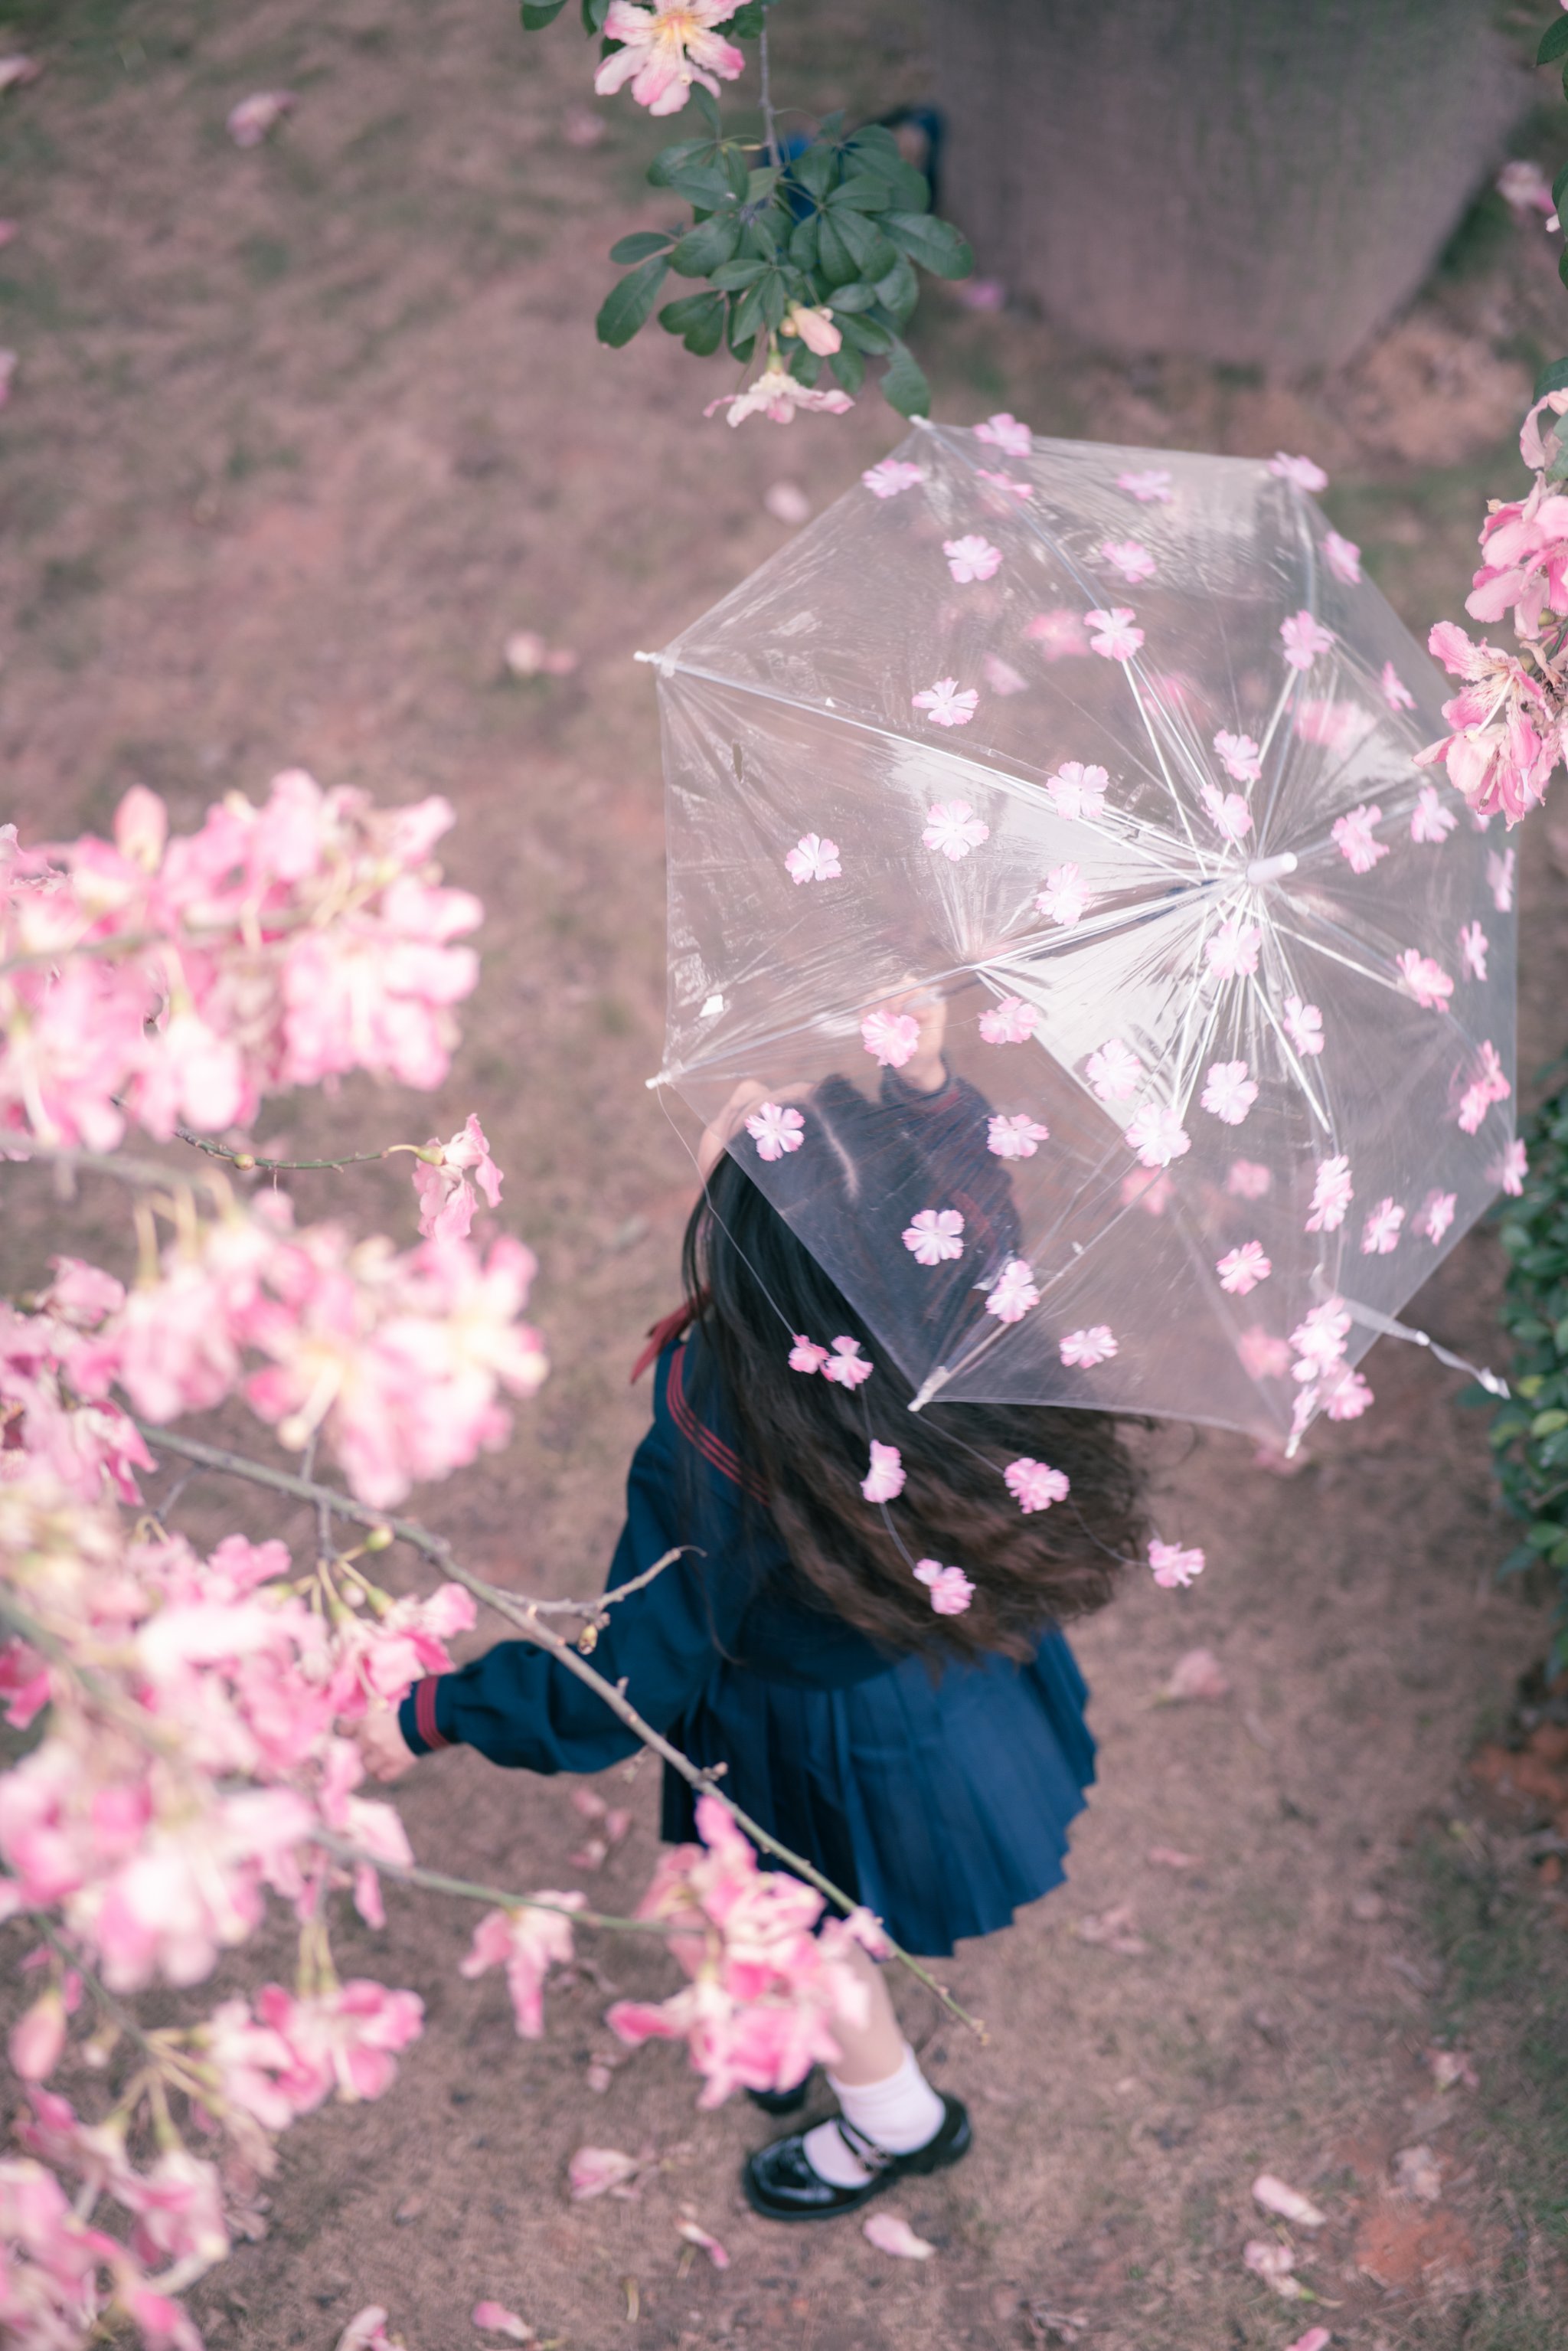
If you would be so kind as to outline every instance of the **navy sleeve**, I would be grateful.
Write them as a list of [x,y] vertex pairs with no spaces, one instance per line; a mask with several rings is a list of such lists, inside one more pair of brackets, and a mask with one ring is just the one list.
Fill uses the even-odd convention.
[[[739,1492],[703,1461],[677,1462],[683,1441],[670,1416],[666,1384],[680,1381],[682,1348],[668,1349],[655,1374],[655,1422],[635,1454],[628,1478],[626,1521],[611,1562],[607,1589],[628,1582],[679,1544],[694,1546],[643,1590],[612,1608],[591,1656],[594,1668],[612,1684],[625,1677],[629,1699],[653,1729],[665,1732],[707,1680],[717,1652],[732,1647],[751,1593],[737,1540]],[[598,1771],[636,1751],[640,1743],[593,1692],[558,1660],[528,1641],[503,1641],[470,1665],[415,1686],[399,1708],[400,1729],[415,1754],[455,1742],[474,1747],[494,1762],[545,1773]]]
[[947,1071],[945,1084],[934,1093],[924,1093],[908,1084],[897,1071],[886,1070],[882,1080],[882,1099],[945,1194],[961,1206],[989,1261],[1016,1252],[1021,1230],[1010,1177],[1004,1164],[988,1150],[988,1124],[992,1105],[971,1083]]

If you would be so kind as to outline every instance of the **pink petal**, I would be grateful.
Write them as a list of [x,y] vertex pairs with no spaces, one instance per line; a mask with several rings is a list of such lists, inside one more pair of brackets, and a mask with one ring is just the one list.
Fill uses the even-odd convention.
[[876,2249],[895,2257],[923,2261],[931,2258],[936,2250],[934,2245],[917,2236],[904,2220],[892,2213],[881,2212],[870,2215],[862,2224],[862,2235]]

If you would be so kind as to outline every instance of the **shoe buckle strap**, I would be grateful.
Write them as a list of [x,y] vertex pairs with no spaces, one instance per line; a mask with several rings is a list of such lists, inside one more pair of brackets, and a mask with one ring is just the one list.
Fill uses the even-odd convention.
[[897,2159],[893,2154],[879,2146],[841,2114],[835,2119],[838,2132],[847,2149],[873,2174],[881,2173]]

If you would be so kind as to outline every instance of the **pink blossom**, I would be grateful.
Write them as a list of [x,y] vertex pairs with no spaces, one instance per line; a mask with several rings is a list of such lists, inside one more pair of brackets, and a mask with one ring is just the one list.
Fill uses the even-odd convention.
[[1155,559],[1147,548],[1138,541],[1109,539],[1102,543],[1099,551],[1103,559],[1118,571],[1129,585],[1136,585],[1155,576],[1156,569]]
[[879,1008],[867,1016],[860,1025],[864,1050],[883,1067],[902,1068],[914,1055],[919,1044],[919,1024],[913,1015]]
[[1141,1104],[1125,1128],[1125,1140],[1146,1168],[1164,1167],[1190,1150],[1190,1138],[1182,1126],[1176,1110],[1152,1101]]
[[1484,983],[1488,975],[1489,939],[1479,920],[1462,926],[1458,936],[1462,970],[1466,977]]
[[906,1478],[899,1447],[871,1439],[870,1444],[870,1466],[867,1475],[861,1482],[862,1494],[870,1504],[883,1504],[896,1498],[903,1491]]
[[735,15],[732,0],[653,0],[650,5],[632,5],[632,0],[612,0],[602,28],[606,40],[624,44],[603,57],[594,75],[594,90],[601,95],[612,94],[631,80],[632,99],[656,117],[684,110],[694,83],[717,96],[720,83],[737,78],[745,68],[744,53],[713,29]]
[[967,725],[974,716],[978,702],[977,689],[958,689],[956,679],[949,676],[941,679],[912,697],[912,706],[928,713],[928,723],[947,727]]
[[1144,1067],[1138,1056],[1120,1038],[1111,1038],[1089,1056],[1084,1071],[1092,1091],[1102,1101],[1123,1101],[1132,1097],[1144,1072]]
[[225,2220],[222,2180],[215,2166],[194,2158],[183,2146],[164,2149],[146,2173],[127,2172],[115,2185],[115,2195],[137,2218],[131,2239],[132,2252],[145,2264],[163,2259],[174,2263],[190,2262],[204,2268],[227,2256],[231,2246]]
[[484,2300],[476,2304],[471,2314],[471,2323],[477,2331],[501,2334],[520,2344],[528,2345],[537,2340],[533,2330],[527,2326],[518,2314],[493,2300]]
[[950,574],[956,583],[966,584],[988,580],[995,575],[1002,560],[1001,550],[977,533],[944,541],[943,551],[947,559]]
[[942,1564],[931,1558],[917,1562],[913,1572],[916,1579],[929,1587],[932,1611],[939,1615],[951,1615],[965,1613],[971,1604],[975,1586],[959,1567]]
[[1330,650],[1336,641],[1334,634],[1320,622],[1311,611],[1304,608],[1280,623],[1280,632],[1286,660],[1290,666],[1303,673],[1310,669],[1317,659]]
[[1295,1050],[1305,1058],[1322,1054],[1324,1042],[1322,1012],[1316,1005],[1305,1003],[1299,996],[1292,994],[1284,998],[1282,1016],[1287,1033]]
[[1328,1418],[1336,1422],[1359,1418],[1375,1402],[1373,1392],[1360,1373],[1340,1364],[1324,1376],[1321,1389],[1322,1401]]
[[1380,860],[1388,854],[1389,845],[1375,840],[1372,829],[1383,818],[1380,806],[1363,804],[1338,818],[1330,828],[1332,838],[1354,873],[1363,874],[1370,872]]
[[59,1987],[52,1986],[28,2008],[12,2027],[6,2045],[13,2068],[25,2084],[45,2081],[55,2069],[65,2050],[67,2036],[67,2011]]
[[1269,463],[1267,468],[1270,474],[1304,492],[1320,493],[1328,486],[1328,475],[1311,458],[1303,455],[1291,455],[1280,450]]
[[1478,1064],[1473,1080],[1464,1094],[1458,1115],[1458,1123],[1465,1134],[1473,1134],[1479,1130],[1490,1104],[1510,1099],[1511,1088],[1494,1044],[1490,1040],[1483,1041],[1479,1050]]
[[1256,782],[1261,776],[1261,757],[1260,746],[1249,734],[1220,730],[1213,737],[1213,747],[1228,775],[1239,783]]
[[840,877],[842,872],[837,843],[812,831],[802,837],[784,859],[786,868],[796,884]]
[[831,1355],[821,1367],[822,1376],[830,1382],[852,1391],[872,1376],[874,1364],[861,1354],[860,1343],[849,1335],[841,1335],[832,1340]]
[[1475,574],[1466,610],[1476,619],[1492,622],[1511,613],[1517,635],[1528,642],[1541,637],[1549,614],[1559,619],[1568,609],[1568,501],[1559,486],[1538,481],[1526,501],[1493,504],[1479,535],[1485,561]]
[[1511,1196],[1521,1196],[1524,1179],[1529,1171],[1526,1147],[1522,1141],[1515,1139],[1507,1145],[1498,1160],[1489,1165],[1486,1172],[1488,1181],[1498,1184],[1504,1193]]
[[1103,816],[1109,777],[1103,767],[1070,760],[1046,779],[1045,788],[1058,814],[1067,820],[1093,819]]
[[1018,1322],[1037,1304],[1040,1294],[1028,1262],[1015,1257],[1007,1260],[991,1284],[987,1295],[986,1311],[1009,1326]]
[[797,301],[789,304],[779,332],[786,338],[798,338],[811,351],[821,357],[838,352],[842,347],[842,332],[833,324],[831,307],[802,304]]
[[926,1209],[916,1212],[902,1236],[904,1243],[923,1267],[957,1259],[963,1253],[964,1216],[955,1209]]
[[1028,1041],[1032,1036],[1039,1019],[1039,1008],[1014,995],[1006,995],[978,1018],[979,1033],[985,1041],[995,1044],[1009,1044]]
[[1204,956],[1213,974],[1221,981],[1254,976],[1257,970],[1262,935],[1258,925],[1249,922],[1244,913],[1237,909],[1222,920],[1214,935],[1205,942]]
[[746,1130],[756,1142],[758,1156],[765,1161],[774,1162],[800,1148],[804,1138],[804,1119],[800,1111],[768,1102],[762,1104],[746,1119]]
[[1030,428],[1008,412],[994,414],[975,428],[975,437],[998,448],[1005,455],[1016,457],[1029,455],[1032,449],[1032,437]]
[[1396,671],[1393,664],[1390,660],[1384,664],[1379,679],[1380,690],[1389,708],[1395,712],[1414,709],[1415,699]]
[[1227,1177],[1226,1191],[1231,1196],[1253,1201],[1267,1196],[1272,1186],[1272,1175],[1268,1166],[1244,1159],[1238,1159],[1231,1163]]
[[1310,1232],[1337,1230],[1343,1223],[1345,1213],[1354,1194],[1349,1157],[1340,1154],[1317,1164],[1311,1211],[1304,1228]]
[[435,1163],[416,1160],[412,1176],[420,1205],[419,1229],[424,1237],[466,1237],[477,1205],[473,1186],[476,1183],[492,1209],[499,1205],[503,1178],[489,1155],[489,1147],[476,1114],[470,1114],[463,1130],[444,1145],[433,1137],[423,1148],[441,1155]]
[[1454,981],[1434,960],[1411,948],[1403,951],[1396,960],[1401,980],[1423,1008],[1430,1010],[1444,1010],[1454,989]]
[[1024,637],[1041,647],[1044,659],[1049,663],[1090,653],[1088,635],[1078,611],[1066,608],[1057,608],[1033,617],[1025,626]]
[[1362,578],[1359,547],[1332,528],[1326,535],[1323,545],[1324,557],[1330,569],[1340,581],[1345,584],[1358,584]]
[[1064,1499],[1070,1490],[1070,1481],[1064,1474],[1030,1457],[1023,1457],[1007,1465],[1003,1472],[1004,1481],[1023,1513],[1027,1515],[1049,1509],[1052,1504]]
[[230,111],[225,123],[227,133],[235,144],[243,149],[251,149],[262,143],[275,126],[298,102],[295,93],[282,90],[254,93],[239,102]]
[[924,469],[915,464],[889,456],[862,472],[861,481],[878,499],[886,500],[915,486],[925,479]]
[[1489,852],[1487,863],[1488,883],[1492,893],[1494,904],[1499,914],[1512,911],[1514,873],[1516,859],[1512,849],[1500,853]]
[[990,484],[998,490],[1021,501],[1030,500],[1033,496],[1033,484],[1010,476],[1003,472],[977,468],[977,477]]
[[939,801],[931,805],[922,839],[924,846],[947,857],[950,862],[958,862],[989,837],[989,827],[976,815],[969,802],[962,799],[950,801]]
[[1201,1097],[1201,1107],[1226,1124],[1234,1126],[1243,1123],[1259,1095],[1259,1084],[1249,1077],[1246,1061],[1211,1063]]
[[1354,749],[1376,726],[1375,716],[1358,704],[1321,697],[1310,697],[1299,702],[1293,720],[1294,730],[1300,740],[1345,756]]
[[1142,503],[1170,503],[1173,494],[1172,486],[1173,476],[1168,469],[1152,468],[1142,471],[1124,472],[1116,477],[1116,486]]
[[716,2269],[722,2271],[730,2266],[730,2256],[721,2242],[690,2219],[676,2223],[676,2231],[685,2241],[706,2253]]
[[1109,1326],[1097,1323],[1065,1334],[1060,1342],[1059,1353],[1064,1366],[1089,1369],[1114,1357],[1119,1353],[1119,1343]]
[[1175,1185],[1166,1170],[1145,1171],[1140,1168],[1130,1172],[1122,1178],[1119,1187],[1119,1197],[1124,1207],[1135,1207],[1153,1217],[1162,1216],[1175,1195]]
[[987,652],[982,657],[982,672],[987,684],[997,694],[1005,698],[1029,690],[1029,681],[1011,664],[994,653]]
[[1441,803],[1434,787],[1422,786],[1410,821],[1410,839],[1418,844],[1441,845],[1456,827],[1458,820],[1453,810]]
[[1238,843],[1250,831],[1252,825],[1251,811],[1245,798],[1239,793],[1222,794],[1213,783],[1206,781],[1201,788],[1201,799],[1206,812],[1224,839]]
[[1368,1255],[1387,1255],[1396,1247],[1406,1212],[1390,1197],[1385,1197],[1365,1217],[1361,1244],[1361,1253]]
[[634,2180],[642,2166],[639,2161],[618,2150],[585,2147],[575,2151],[569,2161],[569,2188],[572,2201],[587,2200],[598,2195],[623,2189]]
[[1308,1312],[1300,1325],[1290,1335],[1290,1345],[1300,1359],[1294,1368],[1294,1378],[1302,1383],[1319,1378],[1329,1366],[1343,1358],[1351,1324],[1342,1300],[1333,1296]]
[[1413,1220],[1413,1229],[1427,1238],[1434,1246],[1439,1245],[1454,1220],[1457,1204],[1457,1195],[1434,1189],[1429,1192]]
[[1177,1589],[1188,1587],[1206,1566],[1206,1555],[1201,1548],[1186,1548],[1152,1538],[1148,1544],[1148,1560],[1155,1583],[1164,1589]]
[[1537,162],[1527,159],[1513,159],[1502,165],[1495,183],[1498,192],[1519,218],[1534,210],[1543,215],[1552,215],[1556,209],[1550,183]]
[[294,2064],[281,2085],[299,2113],[319,2105],[335,2087],[342,2100],[381,2097],[396,2076],[396,2055],[422,2034],[423,2002],[411,1991],[393,1991],[368,1980],[352,1980],[332,1991],[295,1999],[275,1985],[264,1986],[256,2001],[258,2019],[287,2044]]
[[1542,431],[1542,419],[1549,419],[1546,428],[1547,433],[1554,432],[1558,422],[1568,409],[1568,392],[1559,389],[1552,392],[1534,402],[1527,415],[1521,432],[1520,444],[1521,457],[1531,471],[1539,472],[1547,466],[1552,454]]
[[1271,1262],[1260,1241],[1251,1240],[1228,1251],[1216,1262],[1221,1289],[1231,1294],[1246,1296],[1272,1272]]
[[460,1964],[460,1973],[473,1979],[497,1964],[504,1965],[518,2036],[538,2040],[543,2033],[542,1989],[551,1965],[570,1966],[575,1952],[570,1920],[559,1913],[583,1909],[586,1897],[580,1892],[544,1891],[537,1898],[552,1908],[530,1907],[487,1911],[476,1928],[470,1950]]
[[932,2257],[937,2250],[932,2243],[919,2237],[903,2217],[883,2211],[872,2214],[863,2221],[862,2233],[875,2249],[896,2257],[923,2261]]
[[795,1334],[791,1350],[788,1360],[789,1368],[798,1373],[811,1374],[821,1372],[829,1360],[829,1351],[802,1334]]
[[1270,1333],[1260,1325],[1252,1325],[1237,1341],[1238,1355],[1247,1374],[1255,1380],[1283,1376],[1290,1367],[1290,1351],[1286,1341]]
[[1045,888],[1036,895],[1035,904],[1038,910],[1060,926],[1071,928],[1080,921],[1091,900],[1082,882],[1081,867],[1070,862],[1049,870]]
[[1145,632],[1135,625],[1135,614],[1132,609],[1117,607],[1087,611],[1083,617],[1091,634],[1091,650],[1105,658],[1130,662],[1145,643]]
[[1009,1160],[1033,1157],[1040,1143],[1049,1139],[1049,1126],[1029,1117],[1027,1113],[992,1115],[988,1121],[988,1149],[998,1157]]
[[1456,624],[1440,622],[1429,632],[1428,647],[1450,672],[1464,680],[1463,690],[1442,706],[1451,735],[1424,747],[1414,756],[1419,767],[1444,761],[1451,782],[1478,817],[1488,817],[1500,809],[1510,828],[1542,798],[1558,755],[1558,726],[1542,684],[1514,658],[1483,643],[1476,645]]

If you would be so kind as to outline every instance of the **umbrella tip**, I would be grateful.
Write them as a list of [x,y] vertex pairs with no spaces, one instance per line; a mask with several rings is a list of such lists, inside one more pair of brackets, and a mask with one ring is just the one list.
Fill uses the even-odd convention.
[[1288,852],[1253,861],[1246,869],[1245,881],[1252,886],[1263,885],[1295,872],[1299,862],[1296,853]]

